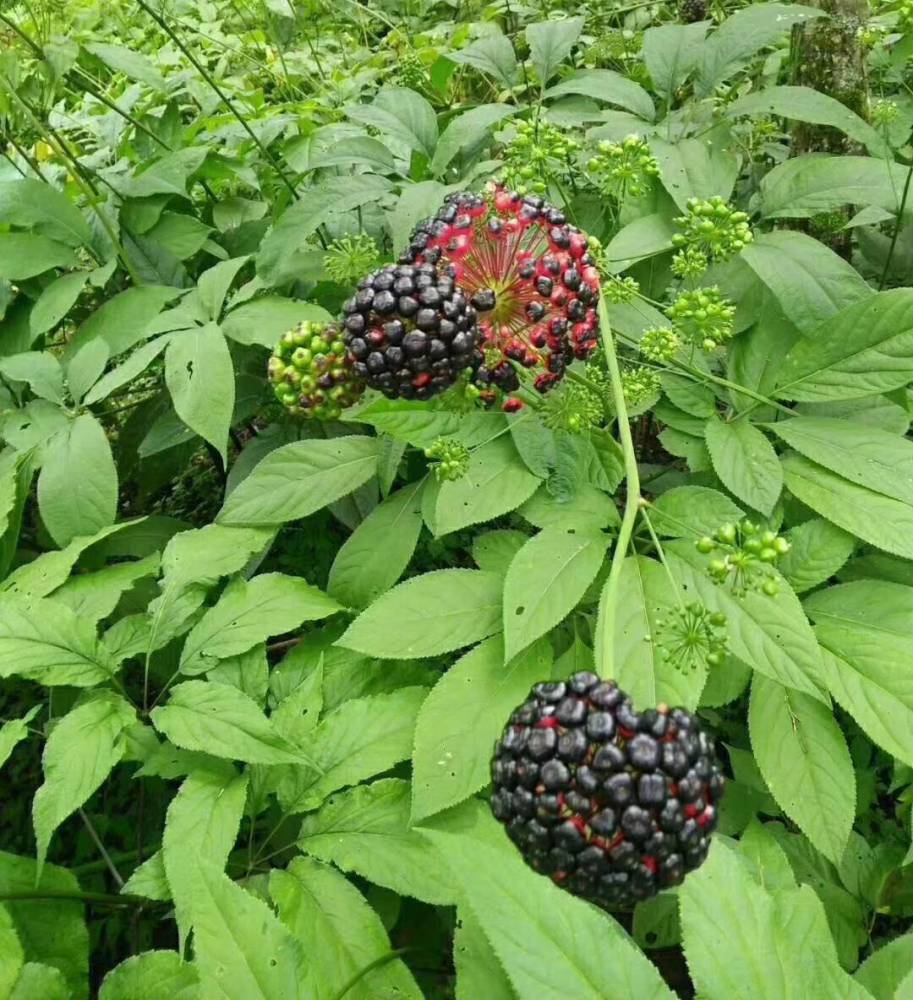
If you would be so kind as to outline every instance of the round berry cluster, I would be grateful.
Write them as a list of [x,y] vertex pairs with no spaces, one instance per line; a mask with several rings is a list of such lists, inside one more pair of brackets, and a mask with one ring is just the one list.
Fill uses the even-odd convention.
[[622,386],[626,403],[633,408],[641,405],[661,393],[662,386],[659,373],[645,366],[633,366],[622,371]]
[[673,360],[681,345],[681,339],[675,330],[667,327],[648,329],[644,331],[637,346],[640,353],[649,360],[661,364],[665,364]]
[[722,666],[726,659],[728,644],[725,630],[726,616],[720,612],[711,612],[701,603],[693,602],[670,611],[663,619],[657,621],[658,645],[666,662],[687,673],[703,666],[712,667]]
[[516,135],[506,146],[503,153],[505,183],[523,194],[545,194],[552,179],[565,180],[574,174],[573,158],[580,148],[578,142],[553,125],[540,119],[535,122],[521,122],[516,125]]
[[698,551],[704,554],[715,554],[715,558],[708,564],[708,573],[719,584],[730,582],[734,594],[743,594],[750,590],[760,590],[769,596],[774,596],[780,591],[776,576],[767,569],[776,564],[781,557],[791,550],[790,543],[785,537],[769,529],[762,530],[750,520],[745,519],[737,524],[727,523],[716,529],[712,536],[704,536],[695,543]]
[[659,166],[646,140],[637,135],[629,135],[620,144],[604,140],[598,143],[597,152],[587,163],[587,170],[593,174],[599,188],[604,195],[621,199],[626,195],[638,197],[646,193],[650,186],[651,179],[659,175]]
[[601,681],[594,673],[579,672],[566,681],[536,684],[526,701],[514,711],[496,747],[492,765],[492,810],[530,866],[573,893],[609,909],[628,909],[661,890],[681,883],[686,873],[700,865],[706,857],[725,782],[711,742],[691,713],[663,705],[639,713],[614,681]]
[[465,369],[476,370],[482,359],[477,347],[476,313],[463,290],[450,278],[429,265],[386,265],[359,281],[357,293],[344,304],[344,336],[355,374],[369,386],[392,398],[427,399],[449,387]]
[[468,470],[470,461],[470,453],[467,447],[461,442],[454,438],[438,437],[425,451],[425,456],[431,461],[431,467],[438,482],[461,480]]
[[435,218],[418,224],[403,258],[404,262],[435,265],[469,295],[480,316],[478,326],[485,360],[476,377],[486,403],[495,400],[497,391],[512,392],[520,386],[514,362],[534,372],[536,389],[544,392],[561,379],[569,360],[587,357],[596,347],[598,328],[596,309],[600,277],[590,257],[587,235],[568,223],[563,212],[533,194],[524,196],[497,185],[486,199],[467,193],[451,194]]
[[354,404],[363,392],[363,385],[355,376],[351,359],[347,357],[341,333],[335,325],[325,325],[307,321],[283,335],[268,362],[268,376],[273,384],[276,397],[291,413],[315,419],[326,420],[337,419],[344,408]]
[[679,251],[673,259],[673,271],[680,276],[693,276],[701,273],[714,261],[724,260],[741,251],[753,238],[746,213],[736,210],[721,197],[715,196],[707,200],[692,198],[687,201],[687,214],[674,220],[682,231],[673,235],[672,242]]
[[707,351],[711,351],[732,337],[735,312],[735,306],[723,297],[717,286],[682,292],[666,310],[667,315],[675,324],[687,340]]

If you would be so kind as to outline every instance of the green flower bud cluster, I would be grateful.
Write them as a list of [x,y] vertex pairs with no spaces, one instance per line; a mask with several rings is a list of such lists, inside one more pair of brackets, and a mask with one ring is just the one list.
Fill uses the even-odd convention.
[[516,127],[516,135],[506,146],[503,154],[504,168],[504,182],[508,187],[521,193],[546,194],[551,179],[565,180],[575,173],[574,156],[580,149],[579,143],[560,129],[540,119],[536,122],[519,122]]
[[671,306],[666,309],[666,314],[675,324],[687,340],[706,351],[712,351],[732,337],[735,312],[735,306],[723,297],[717,286],[682,292]]
[[453,438],[438,437],[425,451],[425,455],[431,462],[431,467],[438,482],[459,480],[465,475],[469,468],[470,454],[465,445]]
[[353,284],[365,274],[375,269],[380,263],[380,252],[374,240],[367,233],[361,233],[353,237],[347,236],[333,241],[324,253],[324,268],[330,278],[340,284]]
[[646,358],[656,363],[666,364],[672,361],[681,346],[681,339],[674,329],[667,327],[663,328],[653,328],[645,330],[638,344],[638,350]]
[[877,100],[872,103],[870,114],[871,123],[877,127],[886,128],[893,124],[898,118],[900,114],[900,109],[896,102],[892,100],[885,99],[883,100]]
[[714,555],[708,566],[708,573],[715,582],[722,585],[728,583],[735,595],[742,595],[751,590],[760,591],[769,596],[775,596],[779,591],[778,579],[769,571],[791,548],[789,541],[783,536],[769,529],[762,529],[747,518],[737,524],[727,523],[722,525],[710,536],[704,536],[696,544],[697,551],[707,555]]
[[541,411],[543,423],[551,430],[560,430],[575,433],[582,433],[602,424],[605,414],[605,406],[602,391],[577,382],[571,382],[564,380],[560,386],[546,395]]
[[728,650],[725,628],[727,620],[725,614],[718,612],[711,612],[701,603],[696,602],[675,609],[657,623],[657,644],[667,662],[683,672],[690,672],[702,667],[721,667],[725,662]]
[[421,59],[414,50],[408,49],[398,53],[396,57],[395,68],[391,75],[391,80],[400,86],[420,92],[428,82],[428,76],[424,65]]
[[600,270],[602,292],[609,303],[620,304],[628,302],[638,295],[640,291],[639,283],[632,277],[621,278],[614,275],[605,275],[597,259],[595,264]]
[[637,58],[641,45],[641,40],[637,33],[630,30],[607,30],[605,34],[592,43],[584,52],[583,60],[586,66],[605,67],[614,63],[623,62]]
[[587,170],[593,175],[601,192],[606,196],[622,198],[626,195],[637,197],[643,195],[650,187],[651,179],[659,175],[659,166],[646,141],[638,135],[629,135],[619,144],[604,140],[599,142],[596,154],[587,162]]
[[896,9],[897,17],[897,30],[907,32],[913,29],[913,0],[903,0]]
[[642,366],[634,366],[622,372],[622,384],[625,400],[628,406],[635,407],[656,396],[661,392],[661,384],[660,375],[652,369]]
[[[687,214],[674,220],[682,231],[673,236],[672,243],[679,251],[673,264],[674,273],[684,276],[682,268],[687,266],[692,276],[702,257],[704,262],[704,269],[713,261],[724,260],[740,252],[753,238],[746,213],[735,209],[719,196],[706,200],[691,198],[687,203]],[[687,256],[676,265],[682,253]]]
[[354,404],[363,392],[363,384],[355,378],[339,329],[333,324],[326,325],[305,321],[283,335],[269,360],[268,374],[277,398],[290,413],[310,419],[325,420],[338,419],[343,409]]

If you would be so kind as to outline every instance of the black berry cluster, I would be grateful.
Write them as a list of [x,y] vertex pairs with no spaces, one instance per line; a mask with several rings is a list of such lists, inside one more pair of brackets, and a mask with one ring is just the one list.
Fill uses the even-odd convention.
[[711,742],[691,713],[662,705],[639,713],[614,681],[601,681],[594,673],[579,672],[566,681],[536,684],[527,700],[514,711],[496,747],[492,765],[492,810],[531,867],[570,891],[608,909],[628,909],[661,890],[681,883],[686,873],[705,861],[725,782]]
[[481,362],[475,311],[466,294],[449,275],[441,274],[431,265],[398,264],[382,267],[361,280],[356,294],[344,304],[344,337],[355,375],[388,397],[423,400],[444,391],[467,370],[475,371]]

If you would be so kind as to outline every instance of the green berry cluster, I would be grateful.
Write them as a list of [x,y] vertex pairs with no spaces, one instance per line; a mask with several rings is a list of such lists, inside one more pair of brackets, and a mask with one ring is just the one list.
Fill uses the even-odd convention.
[[546,395],[541,411],[543,423],[551,430],[561,430],[573,433],[582,433],[600,425],[603,421],[605,414],[604,398],[601,390],[580,383],[564,381],[559,387]]
[[635,407],[656,396],[661,392],[661,384],[660,375],[652,369],[644,366],[634,366],[622,372],[622,384],[625,400],[628,406]]
[[587,169],[594,177],[596,183],[603,195],[620,199],[627,195],[638,198],[650,189],[651,179],[659,175],[659,166],[646,141],[638,135],[629,135],[620,143],[613,143],[607,140],[599,141],[596,154],[587,162]]
[[333,241],[324,253],[324,269],[331,279],[340,284],[352,284],[365,274],[375,269],[380,263],[380,252],[375,242],[367,233],[361,233],[353,237],[347,236]]
[[521,193],[543,194],[547,192],[550,181],[554,179],[561,181],[569,178],[575,173],[574,156],[579,150],[579,143],[560,129],[540,119],[536,122],[521,122],[517,124],[515,136],[504,149],[504,181],[507,186]]
[[355,378],[339,329],[334,325],[305,321],[283,335],[269,360],[268,374],[278,400],[294,415],[320,420],[337,420],[343,409],[354,404],[363,392],[363,384]]
[[688,605],[677,608],[657,623],[657,644],[667,662],[683,672],[690,672],[700,667],[718,667],[723,665],[727,655],[726,616],[719,612],[711,612],[701,603],[695,602]]
[[[693,198],[687,202],[687,214],[674,220],[682,231],[673,236],[673,244],[678,250],[673,263],[673,272],[685,277],[685,268],[689,276],[702,272],[713,261],[724,260],[741,251],[753,238],[746,213],[736,210],[720,196],[705,200]],[[695,271],[702,261],[704,267]]]
[[583,58],[584,64],[589,67],[602,67],[609,66],[614,63],[620,63],[637,58],[641,45],[641,40],[635,32],[630,30],[609,30],[586,48]]
[[909,32],[913,27],[913,0],[903,0],[896,9],[897,17],[897,30],[904,32]]
[[656,363],[666,364],[672,361],[681,346],[681,339],[674,329],[666,327],[659,327],[645,330],[638,344],[638,349],[643,356]]
[[469,468],[470,454],[465,445],[453,438],[438,437],[425,451],[425,456],[431,461],[431,467],[438,482],[459,480],[465,475]]
[[870,114],[871,123],[877,127],[886,128],[893,124],[898,118],[900,114],[900,109],[897,103],[892,100],[884,99],[882,100],[877,100],[872,103]]
[[630,277],[621,278],[615,275],[605,275],[597,259],[595,264],[600,270],[602,280],[601,289],[608,303],[619,304],[629,302],[640,293],[640,286],[634,278]]
[[428,75],[421,59],[414,50],[408,49],[397,53],[395,69],[391,76],[392,81],[400,86],[420,92],[428,82]]
[[769,596],[774,596],[780,591],[777,579],[768,569],[790,550],[790,543],[785,537],[769,529],[762,529],[747,518],[737,524],[727,523],[716,529],[712,536],[703,537],[695,544],[701,554],[714,555],[708,567],[709,575],[719,584],[729,583],[735,595],[742,595],[751,590],[759,590]]
[[673,321],[687,340],[707,351],[712,351],[718,346],[732,338],[735,306],[723,297],[718,286],[682,292],[666,311],[668,318]]

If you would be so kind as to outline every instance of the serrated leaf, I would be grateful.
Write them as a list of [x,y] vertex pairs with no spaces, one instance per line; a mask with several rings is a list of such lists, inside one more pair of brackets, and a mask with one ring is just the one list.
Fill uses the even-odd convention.
[[644,32],[642,49],[644,61],[655,89],[665,97],[670,107],[675,92],[695,69],[700,58],[705,37],[710,26],[706,20],[691,24],[667,24],[649,28]]
[[303,987],[309,1000],[333,1000],[357,975],[378,962],[378,967],[366,973],[350,991],[352,995],[377,1000],[421,1000],[422,994],[405,964],[397,958],[385,963],[381,961],[391,950],[389,939],[380,918],[357,889],[335,869],[308,858],[300,857],[292,861],[285,871],[273,869],[269,877],[270,894],[278,907],[280,918],[310,956]]
[[536,643],[506,663],[501,637],[493,637],[486,640],[455,663],[440,679],[422,705],[415,728],[413,763],[413,784],[412,821],[417,822],[463,801],[484,787],[489,780],[491,749],[511,711],[522,702],[534,684],[550,676],[552,653],[545,639]]
[[781,467],[775,451],[765,435],[744,418],[727,422],[712,417],[705,426],[705,438],[716,474],[727,488],[746,504],[766,515],[771,513],[782,489],[783,479]]
[[88,244],[92,241],[92,232],[76,204],[64,193],[45,181],[31,178],[0,182],[0,221],[24,228],[34,228],[38,231],[55,237],[73,246]]
[[148,951],[132,956],[119,964],[105,976],[100,988],[98,1000],[199,1000],[199,977],[193,966],[183,961],[176,951]]
[[304,622],[322,619],[340,610],[341,606],[322,592],[299,578],[279,573],[266,573],[247,580],[239,578],[231,582],[215,605],[206,612],[187,637],[181,655],[179,668],[183,673],[193,675],[215,667],[215,660],[230,657],[244,652],[271,636],[290,632]]
[[662,493],[650,504],[649,515],[654,528],[660,536],[677,537],[699,537],[712,534],[715,529],[727,522],[735,523],[743,518],[745,512],[727,496],[719,491],[700,486],[686,485],[672,488]]
[[[553,99],[567,95],[581,95],[623,108],[644,119],[651,121],[655,118],[655,108],[649,94],[638,84],[626,76],[608,69],[586,69],[577,70],[548,89],[544,95],[546,99]],[[554,22],[547,22],[541,25],[530,25],[527,30],[540,27],[544,38]]]
[[64,401],[63,372],[58,359],[48,352],[28,351],[0,358],[0,373],[8,379],[27,383],[34,394],[53,403],[62,405]]
[[94,793],[120,759],[124,750],[123,732],[126,727],[135,721],[135,711],[121,696],[112,692],[98,691],[72,710],[51,730],[42,757],[44,780],[35,795],[32,809],[39,865],[43,864],[52,834],[62,822]]
[[764,780],[781,807],[826,857],[838,864],[846,846],[855,813],[855,774],[843,734],[829,709],[814,699],[785,687],[760,675],[753,678],[749,718],[752,747]]
[[17,981],[24,962],[24,957],[22,947],[12,920],[4,908],[0,907],[0,995],[8,999]]
[[239,690],[227,685],[202,681],[189,681],[172,687],[167,703],[152,710],[151,717],[155,727],[177,746],[190,750],[199,750],[218,757],[262,764],[301,763],[303,755],[281,737],[253,700]]
[[546,528],[528,541],[512,560],[504,581],[503,610],[505,657],[508,661],[564,618],[576,606],[595,577],[603,561],[608,544],[608,537],[598,529],[584,526],[579,528],[556,527]]
[[520,997],[560,996],[591,1000],[629,1000],[633,997],[658,1000],[674,996],[657,971],[613,918],[565,892],[529,869],[506,842],[501,849],[462,835],[426,830],[423,835],[439,849],[441,859],[461,888],[461,900],[481,927]]
[[496,574],[466,569],[443,569],[420,575],[397,585],[379,598],[350,625],[337,644],[382,659],[410,659],[436,655],[467,646],[501,630],[501,577]]
[[28,724],[42,708],[36,705],[31,708],[22,717],[6,721],[0,728],[0,768],[4,765],[17,745],[28,736]]
[[12,281],[20,281],[34,277],[54,268],[72,268],[78,265],[78,260],[70,247],[47,237],[34,233],[6,233],[0,233],[0,278]]
[[488,1000],[516,1000],[517,995],[511,985],[506,973],[483,930],[467,907],[460,907],[458,911],[458,918],[454,936],[453,954],[456,971],[456,1000],[476,1000],[483,995]]
[[558,20],[550,20],[526,25],[525,36],[530,48],[530,56],[537,73],[541,86],[545,85],[570,52],[582,32],[585,19],[581,17],[571,17]]
[[347,108],[346,112],[353,120],[380,129],[384,135],[406,145],[408,149],[417,151],[432,159],[438,138],[437,118],[431,105],[422,95],[406,87],[385,87],[378,92],[371,104],[356,104]]
[[115,609],[121,597],[143,578],[157,574],[160,560],[157,552],[146,558],[113,564],[98,571],[74,575],[62,586],[53,592],[52,599],[64,604],[82,619],[93,623],[109,616]]
[[13,990],[8,1000],[70,1000],[72,994],[65,978],[57,968],[40,963],[26,963],[22,968]]
[[84,401],[86,405],[91,405],[104,399],[117,389],[131,381],[148,367],[165,348],[168,342],[168,337],[159,337],[145,344],[134,352],[126,361],[103,376],[87,393]]
[[778,561],[778,569],[788,581],[796,593],[800,594],[828,580],[844,565],[856,546],[853,536],[824,519],[816,518],[805,522],[789,530],[786,534],[792,548]]
[[351,492],[369,480],[376,473],[377,457],[377,439],[363,436],[348,436],[329,440],[310,440],[294,442],[270,452],[231,493],[219,514],[219,523],[226,525],[275,525],[305,517]]
[[504,575],[515,555],[526,542],[529,536],[520,531],[507,529],[499,529],[478,534],[472,544],[472,556],[479,568],[485,571]]
[[436,176],[441,176],[454,158],[461,149],[470,145],[477,146],[485,137],[491,126],[515,112],[510,106],[502,104],[484,104],[470,109],[455,117],[450,121],[438,140],[430,166],[431,172]]
[[497,32],[484,36],[462,49],[448,53],[447,58],[456,63],[470,65],[493,77],[506,87],[511,88],[514,84],[517,76],[518,62],[511,41],[504,35]]
[[361,523],[338,551],[330,569],[327,588],[329,594],[353,608],[364,608],[396,583],[411,559],[422,527],[420,496],[424,481],[420,480],[405,486],[378,505]]
[[35,302],[29,315],[29,330],[33,338],[52,330],[66,315],[78,299],[88,279],[88,273],[84,271],[75,271],[61,275],[47,286]]
[[907,1000],[907,995],[896,992],[902,985],[906,989],[906,981],[913,967],[913,933],[907,933],[883,945],[866,959],[855,972],[854,977],[877,1000]]
[[782,460],[785,483],[790,492],[809,507],[839,527],[876,547],[906,558],[913,558],[913,506],[854,483],[798,455],[792,454]]

